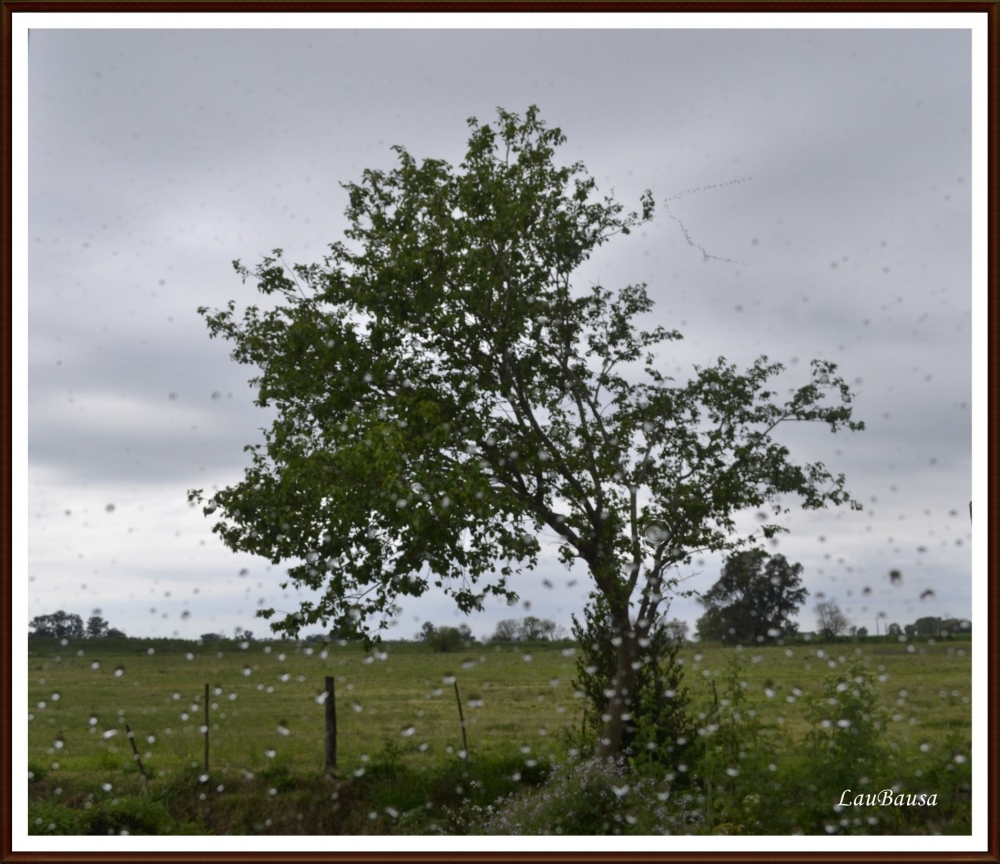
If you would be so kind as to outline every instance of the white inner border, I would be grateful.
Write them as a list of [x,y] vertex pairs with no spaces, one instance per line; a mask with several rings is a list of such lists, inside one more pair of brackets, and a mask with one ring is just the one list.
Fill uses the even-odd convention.
[[[972,123],[972,465],[988,465],[987,224],[987,13],[549,13],[505,14],[475,13],[141,13],[14,13],[12,18],[12,471],[12,713],[12,774],[23,779],[12,785],[12,852],[201,852],[332,851],[327,837],[46,837],[27,834],[27,796],[17,794],[27,772],[27,716],[17,709],[19,695],[27,692],[27,617],[15,612],[27,609],[27,398],[28,124],[28,30],[33,29],[767,29],[966,29],[972,34]],[[987,632],[985,620],[977,621],[972,635],[973,727],[973,788],[971,836],[803,837],[517,837],[337,837],[337,852],[487,852],[503,850],[513,852],[655,852],[712,851],[963,852],[987,850]],[[986,532],[972,532],[972,608],[987,610],[988,565]],[[978,469],[971,478],[977,525],[989,525],[987,471]]]

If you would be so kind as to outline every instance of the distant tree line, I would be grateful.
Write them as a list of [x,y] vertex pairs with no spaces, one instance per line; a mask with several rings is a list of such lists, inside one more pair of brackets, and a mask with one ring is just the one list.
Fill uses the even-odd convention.
[[504,619],[499,622],[491,638],[495,641],[548,641],[565,638],[565,630],[550,619],[541,619],[535,616],[527,616],[519,620],[515,619]]
[[458,650],[476,641],[468,625],[463,624],[456,627],[445,626],[441,627],[436,626],[429,622],[424,622],[421,629],[416,635],[416,639],[426,643],[436,652],[446,652]]
[[117,637],[126,637],[125,633],[119,629],[110,627],[108,622],[100,615],[97,609],[85,624],[81,616],[60,610],[47,615],[36,616],[28,625],[35,631],[29,635],[73,639]]

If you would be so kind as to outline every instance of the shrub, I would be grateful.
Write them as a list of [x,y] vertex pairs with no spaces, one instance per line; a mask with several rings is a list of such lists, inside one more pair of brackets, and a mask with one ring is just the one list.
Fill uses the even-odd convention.
[[886,736],[890,713],[884,704],[874,674],[860,663],[854,661],[841,672],[825,677],[820,694],[811,698],[806,716],[814,728],[806,735],[806,742],[812,753],[813,771],[835,789],[864,787],[880,782],[889,754]]
[[675,797],[668,783],[657,784],[653,778],[638,778],[629,773],[624,763],[598,760],[578,760],[555,765],[549,779],[540,788],[515,793],[484,808],[475,808],[480,821],[472,833],[512,835],[562,834],[577,835],[694,833],[702,823],[702,815],[689,795]]
[[[623,738],[623,752],[636,764],[652,762],[671,768],[679,762],[693,735],[693,726],[688,716],[689,694],[683,683],[683,668],[675,659],[680,646],[673,640],[669,630],[661,626],[651,628],[629,708],[630,716]],[[591,738],[596,739],[606,725],[609,697],[616,668],[616,644],[623,636],[614,629],[606,599],[601,595],[592,595],[593,600],[584,610],[585,624],[581,625],[574,615],[572,630],[581,647],[574,686],[585,694],[588,711],[587,726]]]

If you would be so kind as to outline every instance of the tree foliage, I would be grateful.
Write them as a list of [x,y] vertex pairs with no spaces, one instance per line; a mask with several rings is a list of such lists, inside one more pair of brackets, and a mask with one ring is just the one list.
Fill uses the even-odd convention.
[[86,633],[83,621],[79,615],[67,613],[63,610],[46,615],[36,616],[28,625],[35,630],[33,635],[63,638],[84,638]]
[[[440,159],[417,161],[401,146],[393,170],[365,170],[360,183],[348,183],[346,242],[333,243],[322,263],[287,266],[277,249],[252,271],[235,261],[238,274],[255,282],[267,307],[200,309],[212,336],[230,340],[235,361],[256,367],[257,404],[278,414],[261,443],[247,445],[251,463],[242,481],[205,500],[199,489],[188,495],[218,517],[213,529],[230,548],[290,564],[286,583],[321,593],[271,623],[272,629],[293,634],[306,625],[335,619],[368,638],[391,624],[403,599],[436,588],[451,596],[464,613],[481,608],[489,597],[517,600],[508,578],[537,564],[541,531],[553,532],[563,563],[583,562],[622,632],[635,632],[619,653],[621,687],[626,689],[637,646],[676,579],[672,574],[698,551],[735,549],[753,540],[734,536],[736,513],[770,504],[776,518],[784,511],[777,496],[797,495],[808,508],[850,503],[842,475],[832,475],[822,463],[797,464],[771,433],[784,422],[820,422],[831,430],[863,428],[851,419],[851,393],[831,362],[813,361],[811,378],[780,401],[770,380],[784,369],[762,356],[744,373],[721,357],[680,385],[665,375],[654,349],[682,337],[676,330],[638,325],[654,306],[643,285],[577,288],[571,274],[614,235],[626,235],[653,217],[653,196],[644,192],[637,213],[598,193],[582,164],[557,166],[554,150],[566,140],[559,129],[546,127],[533,106],[523,118],[501,110],[493,127],[471,119],[468,153],[457,171]],[[758,528],[765,538],[785,529],[771,520]],[[643,543],[648,527],[656,525],[662,543]]]
[[108,635],[109,629],[109,623],[99,615],[92,615],[88,620],[86,626],[86,635],[91,638],[104,637]]
[[426,642],[436,652],[447,652],[459,650],[463,647],[475,641],[470,628],[464,624],[457,627],[446,626],[433,628],[426,637]]
[[797,629],[791,618],[804,602],[808,592],[802,585],[800,564],[790,565],[783,555],[771,556],[760,548],[735,552],[725,561],[720,579],[700,599],[707,612],[696,622],[699,638],[707,640],[719,640],[725,643],[755,644],[789,635]]

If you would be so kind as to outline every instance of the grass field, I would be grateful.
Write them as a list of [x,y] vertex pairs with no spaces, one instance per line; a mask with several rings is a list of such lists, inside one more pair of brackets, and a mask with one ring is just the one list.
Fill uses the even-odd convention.
[[[473,799],[482,806],[524,784],[538,767],[565,760],[581,729],[584,707],[573,686],[577,649],[570,643],[478,644],[456,653],[435,653],[420,643],[388,643],[367,654],[360,646],[225,641],[203,644],[173,640],[84,640],[63,645],[57,640],[32,638],[28,700],[31,831],[94,830],[93,823],[73,823],[71,813],[141,794],[163,804],[148,830],[232,831],[275,830],[292,818],[303,832],[393,830],[395,814],[418,808],[431,792],[404,793],[401,778],[436,777],[450,808],[462,805],[471,790],[453,796],[454,776],[472,778]],[[951,758],[957,746],[971,737],[971,660],[968,640],[905,643],[869,640],[823,645],[806,643],[742,650],[744,690],[757,705],[761,721],[783,740],[789,760],[810,729],[805,706],[827,677],[854,659],[876,674],[883,701],[892,714],[890,733],[900,760]],[[339,798],[358,797],[358,814],[375,800],[377,819],[331,822],[319,816],[302,817],[301,801],[284,809],[279,799],[323,783],[324,678],[335,677],[339,772],[349,783]],[[717,646],[690,646],[681,652],[694,711],[708,711],[722,689],[728,663],[737,651]],[[204,685],[209,684],[210,771],[204,772]],[[149,781],[142,782],[124,727],[129,723]],[[458,683],[470,751],[465,761],[454,682]]]

